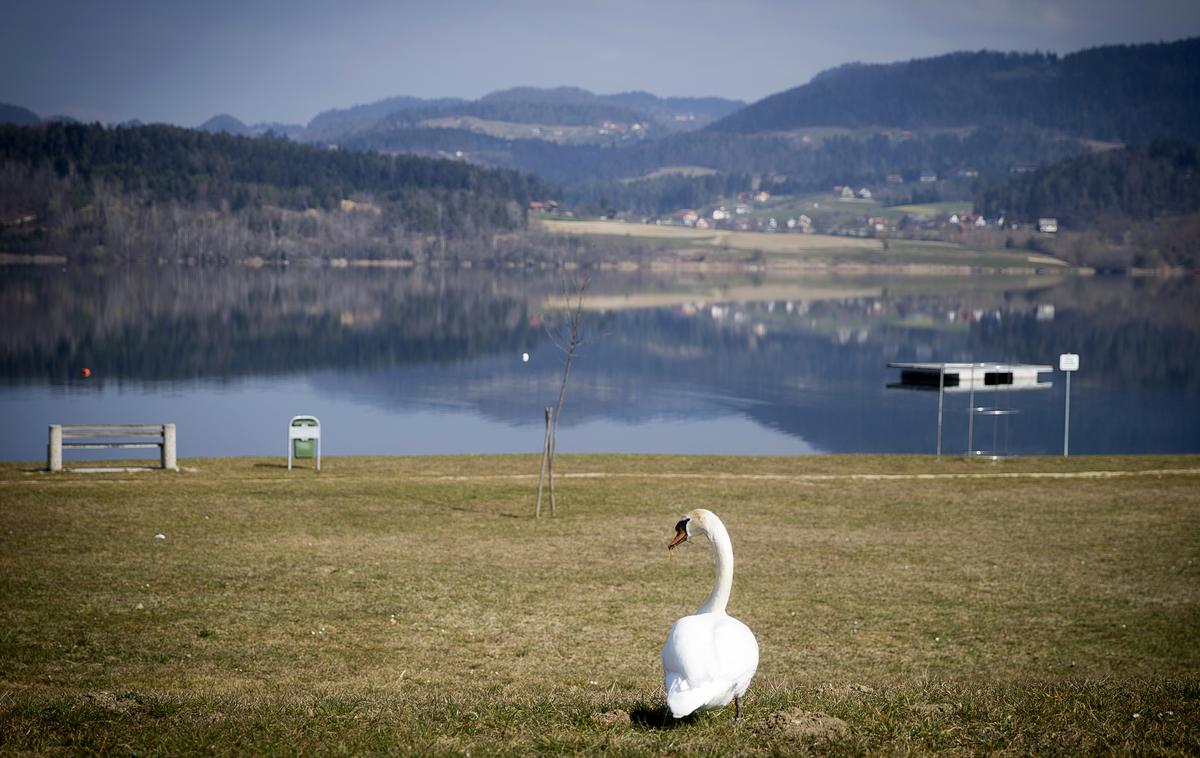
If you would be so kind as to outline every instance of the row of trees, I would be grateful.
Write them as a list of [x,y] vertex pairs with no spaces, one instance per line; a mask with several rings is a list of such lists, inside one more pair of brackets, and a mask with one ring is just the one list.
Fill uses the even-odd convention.
[[512,203],[520,207],[550,191],[538,179],[513,171],[488,169],[459,162],[410,156],[390,156],[352,151],[331,151],[278,139],[254,139],[161,126],[107,129],[98,125],[50,124],[39,127],[0,126],[0,161],[28,165],[32,171],[49,165],[60,178],[70,178],[87,188],[99,180],[151,202],[174,202],[219,207],[273,206],[295,210],[337,208],[343,199],[366,195],[386,205],[411,228],[453,235],[459,226],[450,222],[438,227],[436,215],[422,212],[421,206],[429,203],[476,209],[474,216],[481,225],[514,228],[522,221],[499,211]]
[[353,256],[426,256],[433,240],[469,239],[523,227],[529,201],[552,193],[542,181],[515,171],[483,168],[457,161],[320,149],[277,139],[255,139],[158,126],[106,129],[98,125],[51,124],[37,127],[0,126],[0,240],[9,250],[114,255],[121,257],[229,257],[294,255]]

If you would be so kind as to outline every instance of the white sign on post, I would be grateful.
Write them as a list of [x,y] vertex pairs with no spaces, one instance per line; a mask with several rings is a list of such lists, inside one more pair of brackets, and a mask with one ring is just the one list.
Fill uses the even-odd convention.
[[1070,380],[1071,372],[1077,371],[1079,367],[1079,354],[1065,353],[1059,355],[1059,369],[1066,373],[1066,386],[1064,420],[1064,434],[1063,455],[1068,457],[1069,453],[1070,402]]

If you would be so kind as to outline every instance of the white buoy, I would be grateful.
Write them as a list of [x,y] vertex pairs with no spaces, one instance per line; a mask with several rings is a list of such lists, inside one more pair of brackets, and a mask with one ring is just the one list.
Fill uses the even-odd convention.
[[524,362],[528,362],[530,357],[528,352],[523,352],[522,355],[522,361]]

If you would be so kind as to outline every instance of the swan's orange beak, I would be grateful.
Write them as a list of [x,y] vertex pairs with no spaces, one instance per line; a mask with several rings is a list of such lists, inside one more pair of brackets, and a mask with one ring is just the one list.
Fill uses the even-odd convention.
[[683,526],[679,526],[675,536],[668,546],[668,551],[687,540],[687,534],[686,530]]

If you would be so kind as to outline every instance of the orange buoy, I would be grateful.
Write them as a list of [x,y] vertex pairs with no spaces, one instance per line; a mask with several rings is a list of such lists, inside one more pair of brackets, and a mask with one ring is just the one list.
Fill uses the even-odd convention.
[[87,367],[83,367],[80,372],[82,378],[88,378],[91,374],[91,370]]

